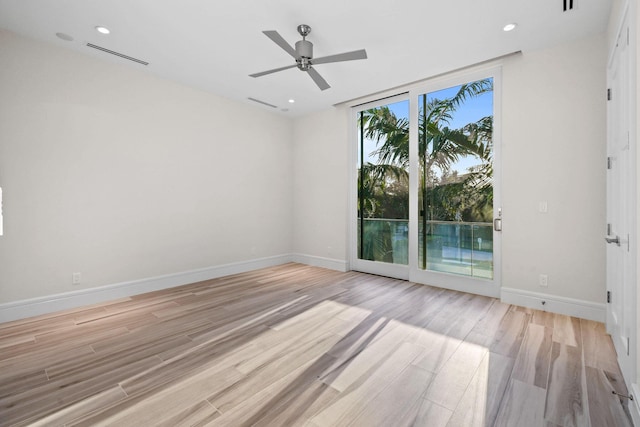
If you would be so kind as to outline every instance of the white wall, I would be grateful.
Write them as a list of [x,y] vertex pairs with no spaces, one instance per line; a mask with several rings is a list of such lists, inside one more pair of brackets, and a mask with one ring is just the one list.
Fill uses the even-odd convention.
[[[502,137],[503,194],[504,219],[503,226],[503,286],[518,290],[539,292],[596,303],[604,303],[605,283],[605,248],[602,236],[605,219],[605,171],[604,167],[606,132],[605,98],[605,71],[606,59],[605,36],[601,35],[515,56],[505,62],[503,69]],[[345,167],[347,138],[345,114],[339,111],[319,114],[296,121],[295,130],[294,208],[296,225],[294,236],[294,248],[309,255],[326,256],[326,246],[341,247],[347,227],[344,210],[348,192],[348,182],[340,180],[347,175],[338,168]],[[549,288],[541,288],[537,282],[540,273],[549,275]],[[548,214],[537,213],[539,201],[548,201]],[[331,162],[335,169],[327,168],[329,156],[335,156]],[[313,191],[303,192],[305,184]]]
[[340,269],[346,268],[347,250],[347,194],[348,148],[347,133],[348,111],[344,108],[333,108],[328,110],[296,120],[294,128],[293,161],[294,237],[293,252],[304,257],[298,259],[309,263]]
[[[503,74],[503,222],[503,286],[518,289],[601,303],[605,300],[605,198],[606,180],[604,163],[606,156],[606,38],[602,35],[560,45],[550,49],[526,53],[505,62]],[[548,274],[548,288],[540,288],[538,274]],[[548,201],[548,214],[538,212],[539,201]]]
[[[4,236],[0,237],[0,303],[9,302],[242,261],[290,253],[292,237],[291,120],[160,79],[133,67],[104,62],[53,46],[31,41],[3,31],[0,35],[0,180],[4,198]],[[71,286],[72,272],[82,272],[82,284]]]
[[[166,81],[128,67],[111,64],[5,33],[0,33],[0,162],[0,185],[4,190],[5,236],[0,237],[0,303],[275,255],[296,253],[302,261],[339,268],[347,265],[348,136],[347,111],[338,107],[292,121]],[[504,209],[503,286],[596,302],[604,302],[604,246],[602,235],[605,207],[604,155],[605,151],[605,35],[517,56],[507,61],[503,69],[503,205]],[[71,286],[71,272],[83,273],[83,284]],[[549,274],[549,288],[538,287],[539,273]],[[549,214],[537,213],[538,201],[548,201]]]

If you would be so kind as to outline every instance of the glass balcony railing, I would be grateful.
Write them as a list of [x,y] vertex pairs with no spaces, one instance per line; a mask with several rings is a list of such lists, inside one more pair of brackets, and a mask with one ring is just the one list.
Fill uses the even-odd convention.
[[[422,269],[458,274],[488,279],[493,279],[493,231],[491,223],[458,222],[440,221],[426,221],[426,232],[423,234],[423,223],[419,224],[419,263]],[[426,236],[426,256],[422,255],[425,248],[424,240]]]
[[[492,223],[436,221],[419,221],[418,265],[423,269],[488,279],[493,279],[493,232]],[[365,245],[359,246],[361,259],[408,265],[408,219],[369,218],[363,221],[364,233],[360,234],[360,220],[358,220],[358,233]]]
[[[363,220],[364,231],[361,235],[361,222],[358,218],[359,256],[362,259],[408,265],[408,220],[401,219],[367,218]],[[364,244],[360,241],[361,237]]]

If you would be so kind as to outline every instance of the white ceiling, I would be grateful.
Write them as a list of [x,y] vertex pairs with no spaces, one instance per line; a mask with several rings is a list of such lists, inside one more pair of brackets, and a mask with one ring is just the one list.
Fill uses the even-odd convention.
[[[388,89],[516,51],[527,51],[602,32],[607,23],[612,0],[573,0],[575,10],[563,12],[563,0],[238,0],[9,0],[0,0],[0,27],[36,39],[41,40],[109,61],[114,61],[223,96],[293,117],[324,109],[331,105]],[[365,48],[368,54],[367,60],[319,65],[315,67],[332,87],[321,92],[309,76],[295,68],[254,79],[249,74],[291,64],[293,59],[263,34],[262,30],[277,30],[292,46],[300,37],[295,28],[304,22],[314,29],[308,38],[314,45],[314,56],[318,57]],[[86,47],[88,42],[149,62],[147,67]],[[248,101],[248,96],[279,106],[273,109]],[[516,21],[518,28],[508,34],[502,31],[503,25]],[[112,31],[109,36],[94,31],[97,25],[107,26]],[[55,36],[59,31],[75,38],[70,43]],[[297,100],[294,104],[287,103],[290,98]]]

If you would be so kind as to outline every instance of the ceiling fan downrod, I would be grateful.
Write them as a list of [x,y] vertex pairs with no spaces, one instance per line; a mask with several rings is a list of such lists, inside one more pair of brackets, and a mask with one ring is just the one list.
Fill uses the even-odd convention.
[[296,58],[297,68],[302,71],[308,71],[311,65],[310,61],[313,57],[313,43],[306,41],[306,37],[311,31],[311,27],[304,24],[300,24],[297,28],[298,33],[303,37],[303,39],[295,43],[295,48],[298,58]]

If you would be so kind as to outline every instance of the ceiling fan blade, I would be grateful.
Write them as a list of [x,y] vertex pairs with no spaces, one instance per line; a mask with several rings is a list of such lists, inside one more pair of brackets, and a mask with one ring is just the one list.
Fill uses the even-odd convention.
[[329,63],[337,62],[354,60],[367,59],[366,49],[362,49],[355,51],[349,52],[317,58],[312,59],[311,63],[315,65]]
[[321,90],[325,90],[329,88],[330,88],[330,86],[320,75],[314,68],[310,67],[307,71],[310,76],[316,84]]
[[277,31],[273,30],[269,31],[263,31],[263,33],[294,58],[297,58],[297,54],[294,48],[290,45],[288,43]]
[[250,77],[254,77],[254,78],[258,77],[277,72],[288,69],[293,68],[297,66],[296,64],[292,65],[291,65],[265,71],[257,73],[251,74],[250,73]]

